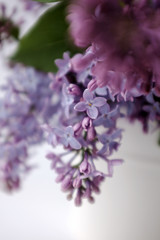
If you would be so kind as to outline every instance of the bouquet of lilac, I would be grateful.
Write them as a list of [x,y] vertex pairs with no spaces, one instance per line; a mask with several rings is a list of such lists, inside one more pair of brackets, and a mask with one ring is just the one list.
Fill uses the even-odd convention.
[[[160,1],[145,1],[89,0],[74,0],[72,1],[63,1],[47,11],[29,33],[20,40],[18,50],[12,57],[12,61],[20,62],[33,68],[29,68],[19,65],[13,67],[13,72],[3,90],[4,94],[0,102],[0,125],[2,130],[0,134],[0,154],[1,158],[0,167],[0,178],[1,184],[5,189],[12,190],[19,188],[23,177],[33,167],[28,164],[28,149],[33,143],[37,145],[46,140],[53,147],[53,151],[48,153],[46,157],[50,160],[52,169],[57,173],[56,182],[60,183],[63,191],[67,193],[67,199],[74,199],[76,206],[81,205],[83,199],[87,198],[90,202],[94,202],[94,193],[100,193],[100,184],[108,177],[112,177],[115,166],[123,163],[123,159],[113,159],[112,154],[118,150],[124,129],[117,128],[117,123],[120,118],[124,118],[129,121],[140,120],[144,132],[148,132],[150,121],[155,122],[155,130],[159,130],[160,124],[160,74],[158,66],[160,62],[159,51],[160,40],[159,36],[160,12]],[[35,6],[39,8],[44,4],[25,0],[29,9],[34,10]],[[107,171],[99,169],[98,164],[101,160],[105,162]],[[58,145],[62,146],[60,154],[55,150]],[[84,49],[76,48],[68,35],[68,31],[76,46]],[[57,33],[57,23],[60,27]],[[42,35],[44,28],[46,35]],[[42,2],[55,2],[46,0]],[[50,24],[55,24],[52,29]]]

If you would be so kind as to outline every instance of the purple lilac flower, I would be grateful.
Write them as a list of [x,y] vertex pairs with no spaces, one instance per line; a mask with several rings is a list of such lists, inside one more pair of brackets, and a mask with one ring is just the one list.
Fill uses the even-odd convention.
[[[112,177],[114,166],[121,164],[123,161],[120,159],[110,159],[113,152],[118,150],[120,143],[122,133],[122,129],[117,128],[117,120],[122,117],[128,118],[130,121],[137,120],[141,121],[145,130],[149,129],[148,128],[150,117],[150,113],[145,110],[145,106],[149,106],[155,108],[154,104],[159,104],[160,100],[155,91],[155,85],[152,83],[153,100],[147,95],[139,92],[140,84],[135,86],[127,92],[124,87],[119,89],[116,94],[108,85],[102,89],[98,87],[95,81],[95,77],[93,71],[95,61],[91,62],[92,54],[86,58],[79,54],[67,60],[67,65],[70,66],[67,70],[65,64],[60,66],[61,78],[58,90],[59,94],[58,97],[62,99],[63,105],[59,109],[58,124],[56,128],[52,125],[48,129],[48,138],[51,145],[55,147],[59,144],[64,145],[65,152],[60,154],[51,153],[46,156],[52,161],[52,168],[54,168],[57,174],[56,182],[60,183],[62,190],[68,193],[67,199],[71,199],[75,196],[74,200],[76,205],[81,205],[84,198],[88,198],[89,202],[94,202],[94,193],[100,192],[100,185],[105,178]],[[102,172],[98,170],[94,162],[98,160],[105,161],[109,172]],[[59,76],[59,72],[53,77],[52,90],[57,91],[56,83]],[[159,119],[159,115],[157,109],[154,118],[155,122],[160,126]],[[116,75],[114,71],[108,72],[114,81]],[[64,113],[67,107],[68,111],[67,117]],[[122,113],[123,110],[126,109],[126,113]],[[70,160],[66,157],[71,155]],[[101,135],[99,132],[101,126]],[[127,80],[124,78],[124,82]],[[102,146],[98,144],[100,142]],[[78,63],[83,60],[83,62]]]
[[70,57],[68,52],[65,52],[63,55],[63,59],[59,59],[55,60],[55,64],[56,64],[59,70],[58,71],[56,75],[56,78],[61,79],[71,70],[71,66]]
[[72,156],[71,158],[68,162],[64,163],[63,158],[64,156],[64,158],[70,153],[66,153],[55,156],[57,155],[51,153],[47,155],[47,157],[52,163],[52,168],[54,168],[58,175],[56,179],[57,183],[61,183],[61,187],[64,192],[68,192],[68,200],[72,199],[74,192],[75,194],[75,202],[76,206],[80,206],[82,203],[83,198],[87,198],[90,202],[94,202],[93,192],[94,193],[99,193],[100,189],[99,190],[100,185],[106,176],[111,177],[113,173],[113,165],[117,165],[122,163],[122,160],[108,160],[107,158],[103,157],[102,158],[106,163],[108,166],[108,173],[105,174],[97,170],[93,162],[93,160],[95,156],[92,156],[86,152],[83,161],[78,164],[74,163],[75,160],[77,156],[77,154]]
[[102,155],[107,153],[108,154],[112,154],[113,151],[118,149],[119,144],[120,143],[114,140],[117,139],[121,139],[122,136],[121,135],[122,130],[121,129],[117,129],[116,131],[109,133],[107,133],[107,132],[99,136],[98,137],[99,141],[103,144],[103,146],[98,152],[99,154],[103,154]]
[[70,107],[71,105],[74,101],[73,95],[69,93],[71,92],[68,91],[68,89],[65,83],[64,82],[62,89],[62,105],[64,109],[65,115],[68,119],[69,117],[70,111]]
[[60,129],[58,131],[57,129],[57,134],[60,138],[60,143],[62,143],[65,147],[69,147],[70,146],[72,148],[77,150],[81,148],[81,144],[78,141],[74,136],[74,131],[72,127],[73,126],[68,126],[64,131]]
[[94,120],[94,126],[98,126],[103,125],[104,127],[108,127],[109,128],[114,127],[115,124],[114,117],[119,114],[118,107],[117,105],[116,108],[112,110],[110,110],[110,108],[109,104],[106,103],[105,105],[100,108],[100,112],[101,114],[99,118],[98,116],[98,118]]
[[16,143],[6,143],[1,145],[0,150],[0,159],[1,157],[0,166],[0,186],[4,189],[10,191],[17,189],[21,186],[21,181],[24,176],[30,171],[32,167],[28,164],[28,161],[26,161],[28,156],[26,143],[23,141]]
[[[160,42],[159,33],[159,25],[160,21],[159,12],[160,10],[158,1],[146,1],[140,0],[126,1],[120,2],[116,0],[92,0],[73,0],[68,9],[68,19],[70,23],[70,31],[76,45],[83,47],[90,47],[90,51],[92,51],[92,59],[89,59],[89,63],[94,60],[96,62],[91,70],[99,87],[109,86],[114,94],[116,94],[120,91],[129,91],[138,84],[140,84],[140,92],[146,95],[149,93],[152,83],[155,82],[156,93],[160,95],[159,66],[159,46]],[[82,65],[83,58],[78,65]],[[109,74],[111,70],[114,74]]]
[[87,89],[86,89],[83,94],[83,100],[85,101],[82,101],[76,104],[74,108],[77,111],[82,112],[86,111],[88,116],[92,119],[96,119],[98,115],[98,110],[97,108],[102,106],[106,103],[106,99],[102,97],[95,97],[94,99],[94,96],[92,92],[91,92]]
[[58,109],[57,105],[58,103],[52,100],[52,91],[49,87],[51,81],[46,74],[38,72],[32,68],[25,68],[19,65],[14,68],[12,74],[9,78],[7,83],[2,88],[3,96],[0,100],[0,125],[1,129],[0,136],[0,155],[2,159],[0,169],[0,180],[2,185],[5,185],[8,190],[16,189],[21,186],[21,174],[24,175],[27,173],[30,168],[28,165],[28,147],[41,142],[45,139],[40,125],[44,123],[48,123],[53,116],[53,115]]
[[146,96],[146,99],[150,105],[145,105],[143,106],[143,110],[149,113],[149,116],[150,120],[155,121],[156,118],[160,120],[160,102],[156,101],[155,100],[152,91],[150,94]]

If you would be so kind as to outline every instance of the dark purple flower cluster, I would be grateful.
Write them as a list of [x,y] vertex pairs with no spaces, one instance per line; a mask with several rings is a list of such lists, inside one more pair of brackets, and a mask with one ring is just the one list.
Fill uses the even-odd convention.
[[25,68],[21,66],[17,66],[12,73],[12,76],[8,80],[7,84],[3,87],[2,96],[0,100],[0,126],[1,130],[0,135],[0,179],[3,186],[9,190],[12,190],[20,186],[21,178],[30,168],[27,161],[28,153],[28,146],[42,142],[43,138],[43,134],[40,125],[48,122],[57,109],[57,103],[54,101],[52,101],[52,93],[49,87],[51,81],[46,74],[38,72],[31,68]]
[[91,59],[95,62],[91,70],[96,86],[101,87],[108,86],[114,94],[121,92],[125,94],[133,89],[137,89],[142,94],[147,95],[154,86],[154,90],[159,97],[160,95],[160,70],[159,66],[160,58],[160,33],[160,4],[159,0],[124,0],[120,1],[114,0],[73,0],[68,9],[69,14],[68,19],[70,23],[70,31],[73,37],[75,44],[81,47],[89,47],[89,52],[87,52],[83,59],[80,59],[77,63],[79,67],[89,64]]
[[[62,150],[60,154],[55,152],[47,154],[47,158],[51,160],[51,165],[57,174],[56,182],[60,182],[62,190],[68,193],[68,199],[75,198],[75,205],[80,206],[83,198],[87,198],[90,202],[94,201],[93,192],[98,193],[100,190],[100,183],[107,177],[111,177],[113,173],[113,167],[124,162],[120,159],[116,159],[110,160],[111,155],[118,149],[122,135],[122,129],[117,128],[117,120],[123,116],[131,121],[136,119],[142,122],[144,130],[148,131],[148,124],[150,120],[155,122],[159,128],[160,120],[160,98],[156,95],[154,85],[152,90],[147,96],[141,93],[135,88],[126,93],[120,91],[114,95],[108,86],[100,88],[95,84],[95,77],[92,73],[92,68],[95,63],[90,58],[90,63],[86,65],[83,63],[79,69],[80,60],[87,56],[78,54],[71,58],[64,52],[64,60],[57,59],[56,63],[59,69],[56,75],[49,74],[52,79],[51,87],[58,97],[61,102],[61,108],[57,111],[59,112],[57,122],[54,126],[45,124],[43,128],[47,135],[48,142],[55,148],[59,144],[63,146],[64,150]],[[103,169],[103,171],[100,170],[98,164],[100,160],[105,161],[108,172]],[[86,61],[89,62],[89,57]],[[91,54],[87,52],[88,56]]]

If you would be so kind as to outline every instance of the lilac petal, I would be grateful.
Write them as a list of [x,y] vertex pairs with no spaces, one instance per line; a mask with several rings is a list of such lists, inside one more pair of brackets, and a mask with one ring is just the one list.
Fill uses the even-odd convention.
[[147,95],[146,98],[149,103],[153,104],[155,102],[153,96],[153,94],[151,93]]
[[86,89],[83,94],[83,96],[84,100],[88,102],[92,101],[94,96],[92,92],[91,92],[87,89]]
[[86,103],[84,102],[80,102],[76,104],[74,108],[76,111],[82,112],[86,110]]
[[123,162],[123,160],[119,159],[113,159],[115,160],[110,160],[108,163],[108,170],[109,176],[112,176],[113,174],[113,167],[116,166],[121,165]]
[[82,181],[79,176],[75,178],[73,182],[73,187],[76,188],[80,188],[82,183]]
[[112,135],[111,138],[112,140],[117,138],[121,138],[121,134],[123,130],[121,129],[116,130]]
[[99,136],[98,135],[98,140],[103,144],[104,144],[109,140],[109,136],[107,134],[103,134]]
[[108,114],[110,110],[110,108],[109,104],[106,103],[106,104],[101,107],[100,106],[100,110],[99,108],[101,114]]
[[60,129],[56,128],[53,128],[53,131],[57,136],[62,137],[64,135],[64,131]]
[[103,123],[103,126],[107,128],[111,128],[115,126],[115,122],[112,120],[107,118],[103,118],[105,119]]
[[63,191],[67,191],[70,187],[72,182],[71,179],[72,181],[72,177],[69,175],[67,175],[62,182],[61,187]]
[[68,147],[69,143],[68,139],[64,137],[63,136],[60,140],[61,144],[62,144],[66,147]]
[[153,107],[148,105],[144,106],[143,105],[143,110],[147,112],[151,112],[153,109]]
[[160,113],[160,103],[159,102],[155,102],[154,106],[153,107],[155,110],[155,112],[156,110],[159,115]]
[[81,144],[75,139],[77,138],[72,137],[71,136],[68,140],[69,143],[72,148],[78,150],[81,148]]
[[85,158],[81,164],[80,163],[80,168],[79,169],[81,173],[84,173],[86,170],[88,166],[88,162]]
[[88,107],[87,110],[87,115],[92,119],[96,119],[98,115],[98,111],[96,107],[92,106],[90,107]]
[[93,121],[93,125],[96,126],[103,125],[104,121],[104,117],[102,116],[101,116],[100,117],[96,119]]
[[106,96],[107,94],[107,88],[106,87],[98,88],[100,87],[96,88],[96,90],[95,90],[98,95],[102,96]]
[[102,97],[96,97],[93,101],[93,105],[96,107],[100,107],[104,105],[106,103],[106,99]]
[[117,105],[116,108],[112,110],[109,114],[109,117],[113,117],[117,115],[119,107]]
[[106,153],[108,149],[108,144],[106,144],[101,148],[102,149],[98,151],[98,154],[102,155]]
[[117,151],[120,144],[118,142],[114,141],[112,141],[109,145],[109,150],[111,154],[113,150]]
[[74,135],[74,131],[72,126],[69,126],[67,127],[65,132],[67,133],[65,134],[70,134],[68,135],[72,136]]

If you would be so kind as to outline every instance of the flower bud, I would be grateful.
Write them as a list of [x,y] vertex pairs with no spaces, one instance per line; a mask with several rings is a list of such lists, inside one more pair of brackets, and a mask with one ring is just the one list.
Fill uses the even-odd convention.
[[98,87],[95,79],[92,79],[88,84],[87,88],[91,91],[93,91]]
[[79,188],[81,186],[82,182],[82,181],[79,176],[75,178],[73,182],[73,187],[75,188]]
[[68,90],[68,94],[75,96],[80,96],[81,95],[81,91],[79,87],[75,84],[70,84],[67,89]]
[[82,122],[82,126],[86,132],[87,130],[88,132],[88,130],[92,125],[92,121],[89,117],[85,117]]
[[72,176],[71,175],[67,175],[62,182],[61,187],[63,191],[66,191],[70,188],[71,184],[71,180]]
[[75,200],[75,205],[77,206],[81,206],[82,202],[82,194],[80,190],[81,189],[78,189],[77,194]]
[[73,127],[74,133],[75,138],[76,137],[80,135],[82,131],[82,126],[81,121],[80,123],[76,123]]
[[92,126],[88,129],[87,134],[87,140],[89,141],[93,141],[95,139],[96,133],[96,132],[93,126]]
[[62,182],[65,176],[63,175],[65,174],[59,174],[56,179],[56,181],[57,183]]
[[83,161],[80,165],[80,169],[79,167],[81,173],[88,174],[91,172],[91,166],[88,162],[88,160],[86,156]]

